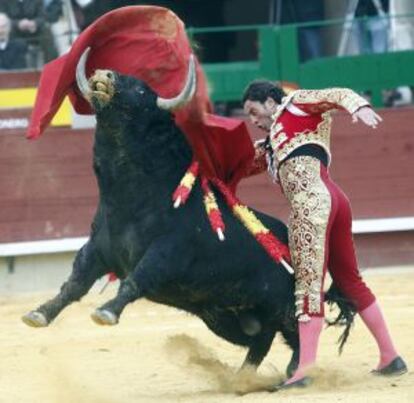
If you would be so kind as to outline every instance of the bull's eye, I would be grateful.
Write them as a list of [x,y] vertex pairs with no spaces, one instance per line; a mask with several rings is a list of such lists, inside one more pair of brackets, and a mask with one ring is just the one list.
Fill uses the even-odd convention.
[[113,74],[110,72],[109,72],[105,75],[107,75],[107,78],[112,79],[113,78]]

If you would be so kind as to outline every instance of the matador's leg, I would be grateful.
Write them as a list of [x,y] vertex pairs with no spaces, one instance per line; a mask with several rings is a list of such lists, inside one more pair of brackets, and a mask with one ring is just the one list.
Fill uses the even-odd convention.
[[321,173],[325,168],[318,159],[308,156],[298,156],[285,161],[280,168],[279,174],[283,190],[290,203],[291,209],[288,226],[289,236],[289,246],[295,273],[295,281],[296,313],[299,323],[300,353],[298,368],[293,376],[287,381],[286,385],[305,381],[306,370],[315,363],[319,336],[322,329],[324,312],[323,301],[323,284],[327,266],[328,256],[328,241],[330,228],[332,220],[335,215],[335,208],[333,208],[331,194],[322,179]]
[[283,190],[290,203],[291,209],[288,226],[289,230],[289,246],[295,271],[296,284],[295,288],[296,304],[296,315],[300,321],[308,321],[310,316],[323,316],[323,283],[327,265],[328,255],[328,246],[327,237],[329,233],[330,219],[332,207],[331,196],[329,190],[324,183],[321,177],[321,169],[325,169],[317,159],[307,156],[298,156],[290,159],[283,163],[280,172],[280,179]]

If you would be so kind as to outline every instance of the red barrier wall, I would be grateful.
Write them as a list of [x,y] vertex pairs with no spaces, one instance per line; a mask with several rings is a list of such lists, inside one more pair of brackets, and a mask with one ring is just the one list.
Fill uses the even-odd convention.
[[[92,153],[93,135],[91,131],[73,131],[66,129],[50,128],[39,140],[27,141],[22,130],[0,130],[0,243],[66,237],[87,236],[97,200],[97,188],[92,169]],[[414,108],[380,110],[384,123],[375,131],[360,124],[352,125],[348,115],[339,112],[335,117],[332,138],[333,162],[331,172],[333,177],[343,188],[351,199],[355,219],[414,216],[414,134],[411,126],[414,121]],[[397,233],[356,235],[360,260],[363,265],[405,264],[414,262],[414,231]],[[251,206],[286,220],[288,209],[285,201],[277,186],[272,184],[267,173],[241,182],[239,197]],[[256,138],[260,137],[259,132],[253,132]]]
[[58,129],[50,129],[38,140],[27,141],[22,130],[0,130],[0,242],[7,242],[82,236],[88,235],[90,222],[96,207],[97,199],[97,188],[92,169],[92,150],[93,136],[91,131],[74,131]]

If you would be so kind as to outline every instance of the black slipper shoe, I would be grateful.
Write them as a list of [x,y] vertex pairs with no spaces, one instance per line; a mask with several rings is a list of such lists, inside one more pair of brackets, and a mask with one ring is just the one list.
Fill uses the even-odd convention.
[[305,388],[312,384],[312,378],[306,376],[296,381],[289,383],[284,382],[279,384],[274,385],[269,388],[269,391],[273,392],[277,391],[293,389],[300,389]]
[[380,369],[371,371],[372,374],[380,376],[398,376],[408,372],[408,369],[406,364],[403,359],[399,356],[398,356],[389,364],[386,366]]

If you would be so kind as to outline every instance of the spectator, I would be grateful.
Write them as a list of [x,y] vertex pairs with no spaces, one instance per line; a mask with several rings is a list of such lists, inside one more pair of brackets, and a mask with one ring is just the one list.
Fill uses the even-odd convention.
[[76,15],[76,19],[80,30],[84,29],[94,21],[98,18],[112,9],[117,8],[114,4],[112,0],[71,0],[74,11]]
[[54,43],[58,54],[61,55],[69,51],[72,44],[76,38],[79,32],[79,28],[75,16],[71,0],[44,0],[45,14],[46,19],[50,25],[50,29],[53,35]]
[[[390,50],[395,51],[399,51],[414,50],[414,2],[411,0],[390,0],[389,9],[389,13],[392,18],[390,20]],[[385,102],[385,106],[405,106],[413,103],[414,94],[413,89],[408,86],[400,86],[389,93],[388,98]]]
[[62,17],[63,13],[63,1],[65,0],[43,0],[44,8],[44,12],[46,21],[51,24],[55,23]]
[[359,19],[355,27],[359,46],[359,52],[362,54],[383,53],[387,51],[388,47],[388,38],[389,22],[387,16],[389,9],[389,0],[359,0],[355,13],[355,18],[370,17],[367,19]]
[[0,12],[4,12],[9,16],[12,22],[12,27],[13,33],[16,37],[29,38],[38,35],[41,31],[44,25],[43,0],[0,0]]
[[[34,67],[38,67],[42,64],[40,59],[44,58],[47,61],[57,56],[53,41],[45,16],[43,0],[0,0],[0,11],[6,14],[10,17],[12,24],[12,33],[13,37],[17,37],[26,40],[29,46],[29,51],[32,55],[33,59],[30,64]],[[38,54],[40,49],[43,54]]]
[[[290,0],[282,2],[281,24],[298,23],[304,23],[316,21],[322,21],[324,18],[324,4],[323,0]],[[312,26],[299,27],[298,37],[300,56],[300,61],[304,62],[311,59],[321,57],[322,55],[322,51],[321,30],[320,26],[316,25]]]
[[25,42],[18,39],[10,38],[11,22],[7,15],[3,13],[0,13],[0,70],[5,70],[22,69],[27,67],[26,59],[26,55],[27,49]]
[[392,18],[390,22],[391,36],[391,47],[393,51],[414,50],[414,2],[411,0],[390,0],[389,12]]

